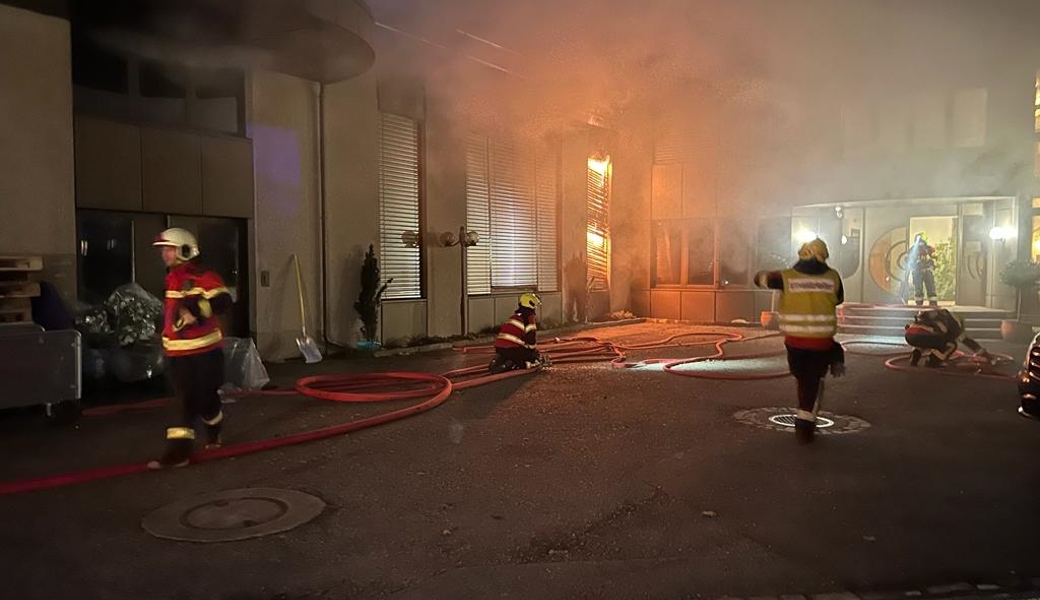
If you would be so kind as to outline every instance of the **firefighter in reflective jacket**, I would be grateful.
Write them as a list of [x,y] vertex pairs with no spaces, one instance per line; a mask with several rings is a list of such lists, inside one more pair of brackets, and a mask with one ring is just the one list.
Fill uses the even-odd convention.
[[219,447],[223,416],[218,391],[224,380],[223,336],[216,318],[230,307],[232,299],[220,276],[200,265],[198,259],[200,252],[195,236],[183,229],[171,228],[162,232],[152,244],[161,249],[161,257],[168,270],[166,277],[162,340],[175,390],[181,402],[181,418],[178,425],[167,429],[167,449],[162,457],[147,464],[150,469],[187,466],[194,445],[196,420],[201,420],[206,427],[206,448]]
[[945,361],[949,360],[957,349],[958,342],[962,342],[979,357],[987,360],[991,357],[980,344],[965,334],[964,326],[958,317],[946,309],[933,308],[920,311],[914,318],[914,323],[905,326],[905,340],[913,349],[911,356],[911,366],[917,366],[923,355],[928,355],[926,366],[934,368],[942,366]]
[[816,417],[822,381],[829,369],[833,376],[838,377],[844,375],[844,354],[841,346],[834,339],[837,329],[836,306],[844,301],[842,281],[839,274],[825,264],[829,254],[826,244],[819,238],[803,245],[798,252],[798,261],[792,268],[780,271],[762,271],[755,275],[755,285],[781,291],[779,310],[780,329],[784,332],[789,368],[797,382],[798,408],[795,422],[797,438],[800,442],[811,442],[816,428]]
[[494,344],[496,356],[489,365],[489,370],[494,373],[517,369],[533,368],[539,366],[547,366],[548,357],[543,357],[537,349],[536,334],[536,308],[541,305],[541,298],[536,293],[526,293],[520,296],[519,305],[510,318],[502,324]]

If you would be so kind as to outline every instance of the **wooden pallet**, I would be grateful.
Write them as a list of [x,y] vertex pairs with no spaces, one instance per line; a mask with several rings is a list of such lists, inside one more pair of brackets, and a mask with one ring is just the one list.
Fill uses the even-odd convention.
[[41,292],[39,283],[31,281],[0,281],[0,301],[17,298],[31,298],[40,296]]
[[31,300],[27,299],[19,298],[17,299],[8,299],[0,301],[0,323],[28,323],[33,321],[32,314]]
[[0,256],[0,272],[35,272],[42,271],[43,267],[43,261],[42,257],[36,256]]

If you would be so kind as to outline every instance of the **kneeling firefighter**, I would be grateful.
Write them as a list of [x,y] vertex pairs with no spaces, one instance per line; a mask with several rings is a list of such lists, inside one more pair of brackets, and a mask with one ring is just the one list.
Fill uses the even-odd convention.
[[840,275],[826,264],[829,254],[826,244],[818,238],[802,245],[798,252],[798,260],[792,268],[780,271],[762,271],[756,274],[755,281],[757,286],[781,291],[779,309],[780,328],[785,333],[785,344],[790,371],[797,381],[798,407],[795,423],[797,439],[803,443],[812,441],[815,432],[819,398],[823,380],[829,369],[832,376],[839,377],[845,373],[843,348],[834,339],[837,329],[836,306],[843,302],[844,296]]
[[917,366],[924,355],[928,355],[927,367],[941,367],[945,361],[950,359],[958,347],[958,342],[962,342],[978,356],[989,360],[989,355],[983,347],[974,340],[966,335],[963,324],[958,317],[945,308],[931,308],[917,313],[914,318],[914,322],[905,326],[905,340],[913,349],[911,357],[911,366]]
[[510,370],[531,368],[549,365],[548,357],[540,354],[537,349],[536,332],[536,309],[542,302],[537,293],[525,293],[520,296],[518,306],[510,318],[502,324],[494,344],[496,355],[489,365],[489,372],[498,373]]

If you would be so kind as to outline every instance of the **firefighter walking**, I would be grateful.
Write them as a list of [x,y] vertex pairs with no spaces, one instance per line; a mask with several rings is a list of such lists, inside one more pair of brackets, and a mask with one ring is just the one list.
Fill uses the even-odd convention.
[[165,283],[164,317],[162,341],[175,391],[181,403],[181,415],[178,423],[166,430],[167,448],[162,457],[147,463],[150,469],[181,467],[187,465],[194,446],[196,421],[201,421],[205,427],[207,448],[220,446],[223,415],[218,391],[224,380],[223,337],[216,317],[231,307],[232,299],[220,276],[199,263],[200,250],[195,236],[184,229],[171,228],[162,232],[152,244],[161,249],[161,257],[168,270]]
[[795,423],[795,431],[799,442],[805,443],[813,441],[816,428],[816,417],[822,382],[829,369],[833,376],[838,377],[844,375],[844,354],[842,348],[834,339],[837,329],[836,306],[844,301],[843,287],[840,275],[826,264],[829,254],[826,244],[819,238],[803,245],[798,252],[798,260],[792,268],[779,271],[762,271],[756,274],[755,281],[757,286],[781,291],[779,309],[780,328],[785,335],[785,344],[790,371],[797,381],[798,407]]

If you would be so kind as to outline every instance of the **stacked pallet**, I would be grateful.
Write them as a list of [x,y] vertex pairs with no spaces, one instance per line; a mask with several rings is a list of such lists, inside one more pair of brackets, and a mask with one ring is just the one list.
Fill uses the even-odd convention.
[[35,279],[43,268],[43,261],[41,257],[35,256],[0,256],[0,323],[29,323],[33,321],[31,299],[40,295],[40,285]]

